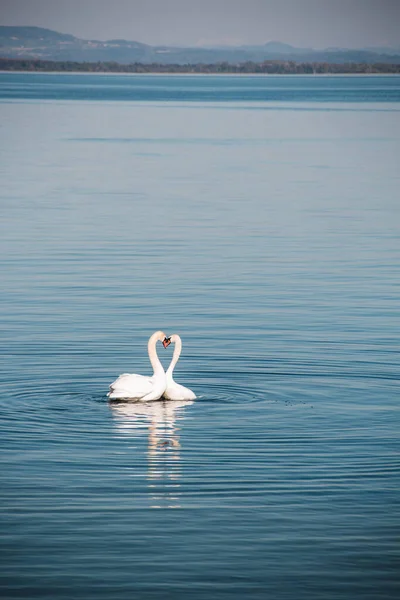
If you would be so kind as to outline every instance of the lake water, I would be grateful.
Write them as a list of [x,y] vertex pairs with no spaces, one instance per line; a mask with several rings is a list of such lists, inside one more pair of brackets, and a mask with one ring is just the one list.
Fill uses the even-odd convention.
[[[400,77],[206,77],[9,74],[0,74],[0,97],[2,368],[0,375],[1,598],[39,599],[246,600],[395,599],[399,592],[399,577],[400,207]],[[149,335],[158,329],[182,335],[183,349],[175,380],[193,389],[199,398],[193,403],[164,402],[108,404],[108,385],[122,372],[151,373],[146,346]],[[173,350],[160,348],[159,355],[167,366]]]

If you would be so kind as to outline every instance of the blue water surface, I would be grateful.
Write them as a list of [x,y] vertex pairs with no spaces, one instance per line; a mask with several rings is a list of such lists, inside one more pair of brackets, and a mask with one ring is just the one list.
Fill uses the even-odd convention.
[[63,74],[4,72],[0,74],[1,81],[0,98],[25,100],[29,99],[50,100],[150,101],[213,101],[218,102],[253,101],[364,102],[400,102],[400,77],[394,75],[362,76],[267,75],[269,76],[247,75],[232,76],[226,75],[154,75],[122,74],[116,75],[92,73],[88,74],[64,73]]
[[[399,548],[400,236],[400,77],[232,77],[64,75],[4,73],[0,75],[1,265],[0,480],[1,555],[0,585],[3,599],[137,599],[362,600],[397,599],[399,592]],[[151,373],[146,346],[149,335],[158,329],[182,335],[183,349],[175,380],[193,389],[199,398],[195,402],[107,403],[108,384],[122,372]],[[160,358],[167,367],[173,350],[159,348]]]

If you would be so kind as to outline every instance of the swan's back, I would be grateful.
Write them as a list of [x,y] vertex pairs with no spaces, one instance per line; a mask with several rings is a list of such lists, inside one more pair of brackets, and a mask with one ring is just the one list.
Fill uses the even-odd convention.
[[167,383],[167,387],[164,393],[164,398],[171,400],[193,400],[197,398],[193,391],[177,383],[173,379]]
[[136,374],[130,374],[126,373],[119,376],[109,387],[108,397],[112,399],[123,398],[141,398],[149,394],[153,391],[154,385],[152,378],[147,377]]

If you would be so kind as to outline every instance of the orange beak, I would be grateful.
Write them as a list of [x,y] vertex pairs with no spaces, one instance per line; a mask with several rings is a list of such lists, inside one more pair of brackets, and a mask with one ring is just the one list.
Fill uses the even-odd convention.
[[162,342],[162,343],[165,349],[166,348],[171,344],[171,339],[166,337],[165,337],[163,341]]

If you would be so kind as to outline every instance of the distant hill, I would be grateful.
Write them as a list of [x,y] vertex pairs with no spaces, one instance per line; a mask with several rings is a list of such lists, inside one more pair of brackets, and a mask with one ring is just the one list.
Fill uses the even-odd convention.
[[175,64],[179,65],[201,63],[218,63],[225,62],[236,64],[248,61],[259,62],[267,60],[280,60],[302,62],[324,62],[332,64],[357,63],[365,64],[380,63],[400,64],[400,48],[373,48],[354,50],[335,48],[316,50],[309,48],[299,48],[277,41],[270,41],[261,46],[250,46],[207,48],[152,46],[134,41],[115,39],[105,41],[81,39],[71,35],[36,27],[22,27],[0,26],[0,57],[50,60],[55,61],[100,62],[113,61],[123,64],[138,62],[142,63]]
[[19,26],[0,26],[0,39],[8,41],[12,46],[18,46],[21,42],[28,43],[34,43],[40,46],[43,42],[47,43],[62,42],[70,42],[74,40],[74,36],[67,34],[62,34],[52,30],[37,27]]

